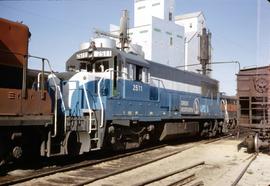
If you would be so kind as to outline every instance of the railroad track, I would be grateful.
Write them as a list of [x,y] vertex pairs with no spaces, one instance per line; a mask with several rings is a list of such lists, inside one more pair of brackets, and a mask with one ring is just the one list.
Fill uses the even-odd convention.
[[[197,163],[180,169],[172,172],[166,173],[168,174],[160,175],[158,176],[148,180],[144,180],[143,182],[138,183],[132,186],[142,186],[155,183],[156,182],[160,181],[172,176],[186,171],[194,168],[205,164],[205,162],[203,161],[198,163]],[[184,185],[189,183],[197,179],[195,173],[193,173],[186,176],[181,177],[176,181],[174,181],[166,185],[169,186]],[[203,184],[203,182],[201,181],[197,181],[191,185],[196,186],[204,185]]]
[[120,158],[127,156],[152,150],[164,147],[168,144],[161,144],[163,145],[158,145],[153,147],[149,147],[144,149],[140,149],[134,150],[130,152],[121,153],[116,155],[111,156],[109,155],[105,155],[105,157],[93,160],[89,160],[81,162],[77,162],[73,163],[60,166],[54,166],[46,168],[41,170],[41,169],[34,172],[26,173],[26,175],[20,176],[6,176],[0,177],[0,186],[7,185],[9,185],[21,183],[34,179],[43,177],[55,174],[61,172],[70,171],[72,170],[94,165],[101,163],[105,161],[108,161]]
[[[16,179],[9,180],[0,183],[0,185],[11,185],[15,184],[26,185],[75,185],[77,186],[89,184],[102,179],[122,173],[136,168],[141,167],[146,165],[177,154],[189,149],[193,148],[200,144],[204,144],[211,143],[231,136],[226,136],[224,137],[218,138],[210,140],[204,140],[196,142],[192,142],[188,144],[181,144],[179,148],[166,148],[166,145],[159,146],[119,155],[94,161],[84,162],[74,165],[69,166],[62,168],[57,168],[53,170],[42,173],[36,174],[30,176],[26,176]],[[201,181],[198,185],[202,185]]]
[[248,158],[249,160],[246,165],[241,171],[235,180],[232,184],[231,186],[236,186],[239,182],[248,169],[249,167],[256,158],[257,158],[258,154],[259,153],[255,153]]

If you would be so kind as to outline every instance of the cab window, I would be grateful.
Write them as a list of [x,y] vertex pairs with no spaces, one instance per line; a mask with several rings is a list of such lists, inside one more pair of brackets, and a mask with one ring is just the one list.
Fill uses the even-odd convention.
[[149,72],[147,68],[140,66],[132,64],[127,64],[127,67],[128,79],[142,82],[147,83],[148,83],[149,79]]
[[131,64],[128,64],[128,69],[127,67],[128,73],[127,71],[128,75],[128,79],[133,80],[135,79],[135,65]]
[[136,69],[135,76],[136,74],[135,79],[137,81],[142,81],[143,79],[142,80],[143,76],[142,78],[143,71],[143,67],[139,66],[136,66]]
[[97,61],[95,64],[95,72],[103,72],[108,69],[109,69],[109,61],[107,60],[103,60],[105,61]]

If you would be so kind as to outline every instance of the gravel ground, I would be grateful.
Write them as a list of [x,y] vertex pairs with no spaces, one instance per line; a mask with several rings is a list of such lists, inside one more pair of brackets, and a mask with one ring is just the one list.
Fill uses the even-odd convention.
[[[205,164],[162,180],[151,184],[156,186],[169,184],[195,172],[197,178],[196,181],[202,180],[205,185],[221,186],[224,185],[231,185],[248,162],[250,160],[251,154],[246,153],[243,147],[239,152],[236,145],[240,143],[240,140],[230,140],[226,139],[212,143],[200,145],[195,148],[190,149],[176,155],[148,165],[105,179],[93,183],[90,185],[134,185],[142,183],[142,181],[172,172],[196,163],[203,161],[205,161]],[[252,164],[238,185],[240,186],[250,185],[254,186],[261,185],[270,185],[270,156],[262,153]]]

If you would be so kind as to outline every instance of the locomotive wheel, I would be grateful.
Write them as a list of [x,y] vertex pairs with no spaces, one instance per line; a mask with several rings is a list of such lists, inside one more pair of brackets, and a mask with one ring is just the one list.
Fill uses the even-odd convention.
[[259,136],[257,132],[254,137],[254,148],[255,152],[257,152],[258,154],[259,150]]

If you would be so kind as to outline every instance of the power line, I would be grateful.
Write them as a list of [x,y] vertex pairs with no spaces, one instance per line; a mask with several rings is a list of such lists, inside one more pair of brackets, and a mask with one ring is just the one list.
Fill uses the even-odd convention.
[[[207,65],[218,64],[234,64],[232,63],[237,64],[238,64],[239,72],[241,68],[241,65],[239,61],[214,61],[216,62],[212,62]],[[197,63],[199,64],[193,64],[178,66],[176,66],[176,68],[180,68],[188,66],[197,66],[202,64]]]

